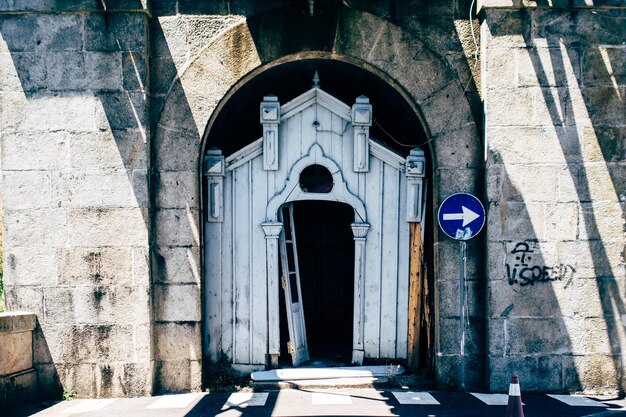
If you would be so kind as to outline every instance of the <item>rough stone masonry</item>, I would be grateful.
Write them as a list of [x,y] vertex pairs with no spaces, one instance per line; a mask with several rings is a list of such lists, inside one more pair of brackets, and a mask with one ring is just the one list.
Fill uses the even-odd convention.
[[[435,303],[435,379],[439,387],[506,391],[511,372],[519,372],[523,390],[609,392],[624,391],[625,328],[626,90],[626,5],[622,0],[568,1],[484,0],[475,11],[470,0],[381,2],[315,0],[311,17],[308,1],[223,0],[207,2],[180,0],[0,1],[0,165],[2,176],[4,274],[7,310],[28,310],[37,314],[34,358],[40,389],[52,397],[64,389],[82,397],[131,396],[202,389],[203,379],[202,325],[203,286],[200,164],[206,133],[234,90],[262,75],[265,69],[306,58],[346,62],[376,75],[401,93],[421,120],[428,138],[432,207],[454,192],[472,192],[485,201],[489,220],[484,234],[468,243],[467,280],[469,307],[468,344],[462,361],[460,345],[458,245],[435,229],[432,248]],[[459,365],[466,363],[466,381],[459,381]],[[314,29],[303,33],[311,18],[316,19]]]

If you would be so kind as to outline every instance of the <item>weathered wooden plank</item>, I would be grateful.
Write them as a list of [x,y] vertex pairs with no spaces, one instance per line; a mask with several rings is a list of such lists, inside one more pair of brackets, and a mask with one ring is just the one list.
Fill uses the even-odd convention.
[[[365,357],[380,357],[379,345],[380,331],[380,296],[381,292],[380,285],[382,263],[381,262],[382,236],[382,218],[380,214],[382,206],[384,191],[381,182],[383,167],[381,162],[375,159],[370,162],[370,171],[367,176],[366,195],[366,206],[370,208],[368,212],[368,221],[371,225],[367,236],[366,253],[365,290],[365,297],[364,343]],[[351,157],[348,162],[352,163]]]
[[410,223],[410,275],[409,304],[408,351],[407,362],[407,366],[411,369],[417,369],[419,365],[420,337],[420,332],[422,313],[423,282],[422,269],[423,245],[421,234],[422,223]]
[[[303,114],[298,114],[289,119],[288,118],[285,128],[285,135],[282,142],[281,149],[285,155],[285,179],[288,174],[292,166],[301,156],[301,140],[303,128]],[[282,178],[278,181],[283,184],[280,180],[285,180]]]
[[[422,311],[422,325],[426,330],[426,336],[425,340],[426,346],[426,361],[425,365],[427,369],[433,369],[435,365],[435,358],[434,343],[435,335],[432,297],[430,294],[432,286],[432,273],[428,265],[422,257],[422,266],[423,276],[422,280],[423,284]],[[424,233],[422,233],[422,240],[424,243]]]
[[252,197],[250,219],[252,241],[252,262],[251,266],[252,282],[251,307],[252,351],[252,363],[257,364],[265,363],[265,356],[267,349],[268,324],[267,319],[267,293],[266,246],[265,237],[260,225],[265,219],[265,210],[267,203],[267,171],[263,171],[263,161],[261,156],[251,161],[252,173],[252,180],[251,187]]
[[228,172],[224,179],[224,217],[221,246],[222,274],[215,279],[221,279],[221,328],[221,350],[228,358],[233,359],[234,325],[234,312],[233,308],[234,302],[234,294],[233,289],[234,285],[233,268],[234,261],[233,254],[233,232],[234,216],[232,216],[233,210],[233,172]]
[[205,222],[205,258],[206,272],[204,276],[206,292],[206,296],[204,305],[205,311],[204,342],[204,354],[212,360],[218,360],[221,348],[222,326],[221,313],[222,291],[222,253],[221,246],[222,242],[221,235],[222,223],[209,222]]
[[396,358],[406,358],[408,346],[408,315],[409,293],[409,266],[410,258],[409,254],[410,248],[410,228],[403,215],[403,211],[406,206],[406,191],[407,187],[406,182],[406,177],[403,173],[399,172],[399,189],[400,197],[398,231],[398,289],[397,312],[396,351]]
[[317,113],[318,106],[315,105],[308,108],[301,114],[301,118],[299,136],[295,136],[291,137],[292,143],[290,144],[293,154],[292,162],[294,163],[309,152],[310,147],[317,141],[316,129],[314,125],[318,118]]
[[233,171],[234,202],[234,223],[233,228],[234,250],[234,281],[235,285],[234,292],[235,297],[234,304],[235,320],[234,363],[250,364],[250,312],[250,272],[251,268],[250,261],[250,245],[249,222],[250,194],[249,183],[250,168],[248,163]]
[[336,135],[333,133],[332,124],[332,113],[328,110],[321,106],[317,105],[316,107],[317,111],[317,115],[316,119],[319,124],[316,129],[317,144],[318,142],[322,148],[325,155],[333,155],[333,149],[332,144],[335,140]]
[[399,172],[385,163],[382,178],[384,192],[382,210],[382,228],[383,232],[382,245],[382,260],[381,287],[381,330],[380,351],[381,357],[390,358],[396,357],[396,323],[397,301],[398,267],[398,233],[399,211]]
[[[336,133],[333,139],[331,147],[332,148],[331,155],[341,155],[342,151],[343,141],[343,137],[342,135],[344,126],[346,122],[342,118],[335,114],[332,114],[331,123],[331,130]],[[341,161],[341,159],[334,159],[337,161]]]
[[279,127],[279,147],[278,151],[279,155],[279,169],[276,171],[272,171],[274,172],[276,192],[277,192],[283,187],[288,170],[288,158],[286,150],[289,136],[289,127],[293,118],[291,118],[284,121]]

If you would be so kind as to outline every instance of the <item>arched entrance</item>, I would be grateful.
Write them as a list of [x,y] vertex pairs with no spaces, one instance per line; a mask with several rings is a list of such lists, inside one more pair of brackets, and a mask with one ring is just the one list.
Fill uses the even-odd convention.
[[[409,314],[410,270],[410,224],[423,222],[425,161],[424,152],[414,143],[425,138],[419,122],[399,93],[371,74],[350,64],[318,59],[294,62],[269,69],[261,77],[241,86],[224,106],[220,124],[215,121],[207,139],[209,149],[204,159],[205,235],[205,355],[210,359],[226,356],[241,370],[277,365],[280,350],[281,325],[278,286],[282,286],[289,334],[287,349],[295,366],[309,360],[308,332],[315,335],[313,347],[317,354],[329,349],[341,357],[347,353],[327,339],[336,338],[334,333],[322,333],[323,317],[332,317],[334,308],[343,309],[353,317],[335,324],[352,329],[340,333],[351,345],[349,363],[385,360],[407,361],[415,345],[410,339],[409,322],[417,320]],[[352,252],[352,301],[323,305],[303,298],[292,210],[295,204],[312,200],[346,203],[353,211],[350,224]],[[248,123],[238,123],[228,128],[227,120],[248,118],[240,113],[256,90],[270,93],[272,87],[283,89],[290,74],[301,66],[303,71],[316,66],[309,88],[283,105],[275,95],[261,96],[260,139],[243,141],[243,135],[254,135]],[[321,73],[336,81],[329,86],[353,100],[351,107],[320,87]],[[333,291],[321,291],[321,299],[332,299]],[[376,101],[356,92],[371,91]],[[311,310],[308,326],[304,309]],[[257,109],[245,112],[259,117]],[[305,230],[307,240],[315,230]],[[421,256],[413,264],[424,265]],[[337,230],[328,229],[335,240]],[[334,265],[335,270],[346,269],[341,265]],[[432,303],[432,299],[424,298],[421,302]],[[283,212],[287,202],[290,212]],[[431,352],[432,346],[422,347]]]
[[[236,134],[238,125],[245,126],[244,114],[258,114],[258,99],[269,92],[278,95],[282,101],[295,97],[296,93],[283,95],[279,90],[301,78],[299,92],[309,89],[311,73],[293,71],[291,77],[271,77],[272,69],[295,62],[327,61],[330,66],[337,65],[339,73],[349,65],[358,71],[344,72],[344,77],[329,77],[319,65],[321,85],[343,100],[340,90],[348,87],[352,98],[368,93],[375,109],[392,108],[400,103],[408,112],[389,112],[396,121],[414,120],[419,127],[406,138],[390,130],[387,122],[378,121],[392,137],[401,142],[407,138],[410,145],[423,143],[429,165],[427,169],[433,206],[451,193],[461,191],[479,193],[482,188],[482,143],[461,83],[455,71],[414,34],[369,13],[352,9],[340,14],[332,30],[333,47],[320,49],[298,46],[299,37],[293,36],[290,43],[272,43],[271,53],[260,53],[256,47],[264,33],[244,20],[237,21],[217,36],[184,68],[167,93],[153,136],[155,144],[155,175],[175,169],[177,177],[197,178],[199,187],[189,184],[200,204],[184,207],[177,211],[155,210],[153,227],[157,237],[162,233],[183,238],[158,240],[155,246],[157,271],[165,271],[161,266],[178,262],[180,252],[177,247],[185,245],[189,262],[206,270],[208,266],[202,250],[207,234],[202,220],[209,206],[203,185],[203,157],[211,147],[231,143],[233,152],[260,135],[261,129],[255,120],[252,127],[257,133],[246,135]],[[453,243],[439,238],[436,230],[430,241],[435,244],[431,271],[434,285],[430,293],[435,302],[433,314],[435,334],[430,338],[436,352],[436,378],[441,387],[454,387],[459,385],[455,371],[459,362],[458,342],[454,336],[458,328],[458,312],[454,300],[458,290],[448,281],[459,275],[459,262],[451,255],[457,252]],[[183,286],[198,293],[197,310],[206,310],[207,298],[199,296],[201,288],[206,295],[206,283],[192,285],[176,282],[163,282],[156,296],[157,307],[175,308],[170,302]],[[176,195],[178,184],[172,181],[157,181],[154,186],[155,195]],[[375,101],[376,92],[358,91],[355,86],[360,76],[365,76],[364,89],[382,85],[381,95],[400,99]],[[200,359],[190,354],[188,372],[195,385],[200,374],[195,371]],[[473,369],[481,369],[480,344],[470,358]],[[260,86],[248,91],[244,87],[262,79],[263,74],[270,76],[263,84],[269,91],[261,91]],[[477,257],[468,257],[468,269],[478,271],[481,264]],[[170,358],[157,352],[155,360],[171,363]],[[194,353],[202,350],[200,341],[192,342]],[[480,286],[469,289],[480,300]],[[170,328],[183,329],[186,324],[169,323]],[[189,282],[196,282],[191,272],[184,277]],[[362,34],[354,38],[355,22]],[[210,343],[204,331],[202,345]],[[204,357],[201,362],[206,365],[212,358]],[[482,331],[477,325],[477,341]],[[418,131],[425,131],[424,135],[413,135]],[[242,89],[251,93],[238,95]],[[432,218],[429,209],[426,219]],[[371,39],[376,39],[373,50]],[[231,133],[227,126],[235,127]]]

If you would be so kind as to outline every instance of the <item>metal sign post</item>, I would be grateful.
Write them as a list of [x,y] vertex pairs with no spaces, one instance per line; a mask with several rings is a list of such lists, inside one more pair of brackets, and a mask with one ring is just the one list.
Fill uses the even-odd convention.
[[467,303],[466,256],[466,241],[478,234],[483,228],[485,221],[485,210],[479,199],[470,194],[460,193],[451,195],[443,201],[439,208],[438,215],[438,223],[443,232],[451,238],[459,241],[460,268],[459,289],[460,304],[459,305],[461,338],[460,343],[460,365],[459,372],[460,388],[465,390],[465,358],[466,328],[469,324],[469,315]]

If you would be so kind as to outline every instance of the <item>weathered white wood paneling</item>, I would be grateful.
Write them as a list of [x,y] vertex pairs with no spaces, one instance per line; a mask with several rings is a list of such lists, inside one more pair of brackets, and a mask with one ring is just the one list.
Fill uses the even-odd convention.
[[[366,180],[366,187],[365,205],[369,208],[367,220],[371,227],[367,236],[366,249],[365,303],[364,343],[365,357],[380,358],[380,308],[382,264],[382,220],[381,211],[384,192],[382,186],[384,167],[381,161],[374,159],[370,163],[370,174]],[[352,164],[352,157],[348,161]]]
[[398,264],[398,234],[397,236],[399,213],[399,172],[388,165],[383,163],[384,170],[382,183],[384,191],[382,202],[382,254],[380,311],[381,319],[380,346],[380,357],[395,358],[396,344],[396,320],[397,298]]
[[252,276],[251,319],[252,364],[264,364],[267,351],[267,277],[266,246],[264,233],[259,225],[265,221],[264,215],[268,197],[267,180],[267,171],[263,170],[262,158],[255,158],[250,163],[253,173],[251,186],[252,200],[250,217],[251,221],[252,264],[251,269]]
[[400,220],[398,224],[398,287],[397,316],[396,323],[397,327],[396,336],[396,358],[407,358],[408,346],[408,318],[409,296],[409,276],[410,230],[409,223],[403,220],[403,211],[406,206],[407,200],[406,192],[407,186],[406,176],[401,172],[399,176],[400,180]]
[[[285,185],[293,165],[308,153],[314,143],[321,146],[324,156],[338,165],[350,193],[354,194],[364,203],[366,215],[355,216],[355,220],[370,223],[370,229],[365,243],[364,304],[364,319],[363,345],[366,357],[406,358],[407,348],[409,227],[403,216],[406,199],[406,180],[400,159],[379,146],[374,148],[376,155],[370,154],[370,171],[356,174],[353,170],[353,133],[349,120],[349,107],[335,104],[331,106],[338,114],[321,105],[327,97],[310,105],[297,105],[300,113],[294,111],[295,104],[281,121],[279,129],[279,170],[264,172],[262,155],[255,144],[249,145],[250,151],[232,159],[224,180],[224,222],[207,224],[205,229],[206,257],[206,327],[205,348],[210,358],[217,359],[221,350],[237,364],[263,364],[266,360],[269,332],[277,332],[279,324],[277,319],[268,320],[268,283],[267,246],[261,224],[276,219],[276,213],[266,212],[269,200],[278,194],[289,196],[293,190],[286,190]],[[291,172],[292,177],[299,176],[299,172]]]
[[234,262],[233,255],[233,224],[235,220],[233,214],[233,183],[231,175],[226,175],[224,181],[224,214],[229,213],[224,218],[222,225],[222,244],[221,251],[217,250],[210,252],[210,256],[220,256],[222,260],[222,275],[210,277],[209,279],[217,280],[221,280],[222,299],[221,306],[221,339],[222,343],[221,348],[222,351],[228,358],[233,359],[234,325],[234,317],[233,266]]
[[235,220],[233,225],[234,245],[233,255],[234,259],[234,304],[235,320],[234,359],[235,363],[251,364],[250,345],[250,309],[251,269],[250,265],[251,255],[250,217],[249,210],[251,202],[250,195],[250,176],[249,163],[248,163],[233,171],[233,185],[234,189],[233,208],[233,215]]
[[205,304],[205,326],[204,343],[205,355],[208,355],[213,360],[217,359],[217,354],[221,350],[222,324],[221,316],[222,290],[221,286],[222,266],[221,248],[222,240],[221,232],[222,226],[222,222],[205,222],[205,251],[206,267],[208,271],[204,278],[206,295]]
[[284,135],[281,139],[282,143],[281,150],[284,154],[285,158],[284,159],[285,163],[279,167],[279,173],[282,175],[277,175],[278,184],[281,187],[286,177],[287,171],[301,156],[300,146],[300,142],[302,139],[303,114],[299,113],[282,123],[283,127]]
[[332,143],[334,140],[334,133],[332,127],[332,113],[319,105],[315,106],[316,110],[317,117],[314,119],[318,122],[318,126],[316,128],[316,140],[319,145],[324,149],[327,154],[334,156],[333,151]]

